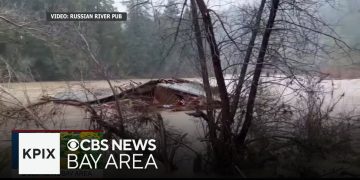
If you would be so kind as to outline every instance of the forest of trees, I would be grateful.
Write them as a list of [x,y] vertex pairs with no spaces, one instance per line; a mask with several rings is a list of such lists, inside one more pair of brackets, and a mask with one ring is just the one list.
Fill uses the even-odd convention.
[[[77,42],[78,34],[74,33],[76,28],[76,22],[67,23],[47,22],[45,16],[46,11],[59,12],[110,12],[117,11],[111,0],[83,0],[75,1],[67,0],[55,1],[41,0],[27,1],[21,0],[0,1],[0,8],[6,15],[3,20],[9,20],[16,23],[20,23],[24,21],[29,21],[25,28],[10,27],[7,23],[0,23],[0,50],[1,64],[4,68],[0,72],[3,76],[10,76],[11,81],[42,81],[65,80],[98,79],[99,77],[94,71],[95,67],[89,64],[85,53],[81,49],[84,45]],[[137,5],[137,0],[125,3],[128,10],[128,20],[124,22],[81,22],[82,30],[92,47],[91,47],[109,75],[113,79],[137,77],[142,78],[162,77],[165,75],[174,77],[181,76],[191,77],[197,75],[191,56],[193,52],[191,45],[186,39],[186,31],[191,32],[190,26],[186,27],[189,22],[189,7],[183,11],[183,21],[180,28],[177,22],[179,18],[181,9],[180,5],[170,0],[164,7],[162,11],[152,10],[149,4]],[[177,43],[174,43],[175,35]],[[11,68],[11,73],[7,72]],[[70,24],[74,24],[74,28]]]
[[[4,68],[0,68],[0,74],[9,81],[43,81],[66,80],[88,80],[101,79],[95,71],[96,67],[89,64],[88,53],[77,32],[79,29],[85,35],[89,42],[91,50],[95,53],[108,75],[112,79],[135,78],[182,77],[188,77],[201,76],[197,65],[193,34],[190,9],[189,5],[183,6],[183,1],[173,0],[161,2],[156,5],[152,3],[139,1],[122,1],[123,6],[127,6],[128,20],[123,22],[47,22],[45,16],[46,11],[71,12],[81,11],[94,12],[107,12],[118,11],[113,0],[79,0],[75,1],[67,0],[34,0],[30,1],[18,0],[1,0],[0,7],[2,13],[2,23],[0,23],[0,65]],[[357,8],[343,11],[352,5],[356,6],[356,1],[330,3],[320,10],[330,24],[334,25],[334,29],[339,32],[352,47],[358,48],[357,31],[352,26],[354,19],[359,14]],[[231,7],[222,11],[226,12],[224,20],[225,24],[233,29],[243,29],[239,25],[240,21],[250,21],[253,7],[244,5],[243,7]],[[358,63],[357,54],[351,62],[342,56],[336,56],[337,60],[330,63],[332,65],[340,65]],[[227,36],[221,29],[221,25],[217,24],[216,35],[223,40]],[[326,66],[330,62],[317,60],[318,65]],[[333,11],[329,8],[334,4],[339,7],[340,11]],[[232,54],[234,50],[224,46],[224,52]],[[324,40],[328,47],[332,40],[328,41]],[[227,63],[233,60],[226,58]],[[15,24],[5,23],[9,21]],[[248,33],[244,32],[245,38]],[[340,19],[343,24],[339,24]]]

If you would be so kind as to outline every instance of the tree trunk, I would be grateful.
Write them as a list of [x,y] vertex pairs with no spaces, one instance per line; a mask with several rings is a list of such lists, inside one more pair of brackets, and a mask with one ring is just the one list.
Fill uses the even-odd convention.
[[245,80],[248,64],[250,60],[252,52],[255,42],[259,28],[260,28],[261,16],[262,15],[266,0],[262,0],[256,16],[256,18],[254,26],[252,28],[252,33],[246,52],[240,74],[235,91],[235,92],[231,106],[231,118],[234,118],[237,108],[238,105],[241,92]]
[[254,72],[254,74],[251,86],[247,104],[246,111],[245,120],[242,127],[240,134],[237,136],[236,140],[239,144],[240,146],[244,145],[245,139],[246,137],[253,118],[253,113],[256,96],[257,91],[258,87],[258,84],[263,66],[264,58],[266,53],[267,47],[271,33],[273,27],[276,14],[278,8],[279,0],[272,0],[272,4],[268,21],[266,27],[265,33],[264,33],[260,50],[257,60],[257,63]]
[[221,121],[222,125],[221,126],[222,130],[221,131],[222,140],[227,141],[231,139],[231,131],[230,127],[231,123],[230,118],[230,108],[229,99],[226,86],[225,81],[223,76],[219,50],[216,41],[213,30],[213,27],[210,16],[209,11],[206,6],[206,5],[203,0],[197,0],[197,4],[202,15],[203,22],[205,27],[205,32],[208,43],[210,47],[213,67],[218,87],[221,100],[222,107],[221,116],[222,114]]
[[232,162],[233,158],[231,126],[232,122],[230,118],[230,106],[229,99],[225,82],[223,75],[220,58],[220,53],[217,45],[209,12],[203,0],[196,0],[198,6],[202,16],[203,22],[205,29],[205,33],[211,52],[212,59],[212,63],[217,83],[222,105],[221,112],[221,123],[220,136],[214,145],[215,165],[216,165],[215,170],[221,173],[227,174],[231,173]]
[[194,32],[196,40],[196,44],[197,46],[200,65],[204,89],[206,94],[207,106],[207,115],[209,131],[210,139],[212,146],[215,142],[217,137],[216,136],[216,132],[213,107],[213,101],[211,89],[208,76],[207,66],[205,52],[202,41],[201,32],[200,26],[199,26],[197,10],[196,4],[195,0],[191,0],[192,24],[193,23],[194,28]]

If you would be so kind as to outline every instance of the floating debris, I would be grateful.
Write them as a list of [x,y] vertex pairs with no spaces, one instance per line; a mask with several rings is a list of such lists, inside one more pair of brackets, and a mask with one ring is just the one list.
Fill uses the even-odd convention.
[[[83,91],[69,92],[62,92],[57,94],[53,97],[50,98],[57,101],[66,100],[74,100],[90,104],[100,105],[99,108],[111,109],[115,109],[115,99],[118,99],[122,107],[128,110],[144,111],[157,109],[158,110],[187,111],[185,110],[204,109],[207,105],[205,96],[205,92],[201,83],[180,79],[161,79],[157,80],[152,80],[142,84],[131,83],[131,85],[115,87],[120,91],[118,94],[114,95],[108,91],[91,93]],[[217,100],[214,104],[220,104]]]

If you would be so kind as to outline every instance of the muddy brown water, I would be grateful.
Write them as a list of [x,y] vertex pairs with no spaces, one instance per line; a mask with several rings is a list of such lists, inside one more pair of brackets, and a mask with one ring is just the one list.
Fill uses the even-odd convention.
[[[33,103],[38,102],[41,97],[46,96],[53,96],[59,92],[70,91],[75,91],[82,90],[84,85],[90,90],[109,90],[109,86],[106,81],[93,81],[79,82],[74,81],[70,82],[42,82],[20,83],[0,84],[17,99],[9,98],[20,104],[27,105]],[[180,112],[162,111],[161,113],[163,117],[165,125],[170,128],[172,128],[187,134],[186,138],[192,141],[187,141],[192,148],[197,151],[202,151],[203,147],[201,142],[197,140],[201,133],[201,124],[199,120],[187,115],[185,111]],[[88,129],[90,124],[83,109],[72,106],[62,106],[61,110],[62,114],[57,118],[47,121],[46,125],[47,129]],[[194,154],[185,148],[178,152],[177,164],[182,167],[172,175],[175,176],[188,176],[189,172],[192,172],[192,166],[187,165],[194,159]],[[0,145],[1,151],[9,151],[11,144],[11,130],[14,129],[15,124],[12,122],[8,122],[0,127]],[[138,79],[136,80],[130,80],[112,81],[113,86],[119,86],[131,83],[145,83],[150,79]],[[16,129],[41,129],[40,127],[28,126],[21,124],[16,125]],[[0,168],[0,172],[9,172],[11,166],[8,166],[3,169]]]
[[[100,90],[109,91],[109,86],[106,81],[87,81],[85,82],[71,81],[69,82],[42,82],[20,83],[1,84],[3,88],[4,88],[15,97],[17,100],[14,100],[14,98],[9,98],[14,101],[21,101],[16,104],[20,104],[20,102],[24,105],[26,105],[38,102],[41,97],[46,96],[54,96],[60,92],[71,91],[75,91],[82,90],[84,84],[89,91],[96,90]],[[86,118],[85,113],[82,109],[76,107],[68,106],[63,106],[63,112],[62,122],[58,122],[54,124],[52,121],[47,124],[47,129],[86,129],[89,127],[89,123]],[[186,112],[177,112],[163,111],[162,113],[165,119],[170,126],[178,127],[184,129],[187,133],[189,130],[193,130],[194,119],[187,115],[186,116]],[[144,83],[150,80],[148,79],[138,79],[134,80],[128,80],[112,81],[113,86],[121,86],[125,84],[134,83]],[[13,124],[9,123],[1,128],[1,139],[5,140],[9,138],[9,133],[13,128]],[[35,129],[38,127],[30,127]]]
[[[106,81],[88,81],[84,82],[72,81],[70,82],[42,82],[20,83],[0,84],[4,88],[25,105],[39,101],[39,98],[45,95],[53,96],[60,92],[69,91],[74,91],[82,89],[83,82],[87,88],[91,90],[97,90],[101,89],[108,90],[108,85]],[[341,112],[352,112],[355,114],[359,112],[360,104],[360,79],[351,79],[347,80],[326,80],[323,84],[326,90],[335,87],[334,93],[331,96],[339,96],[345,92],[345,96],[338,104],[336,111]],[[183,133],[187,133],[187,137],[190,141],[191,147],[198,151],[202,151],[205,148],[198,138],[202,136],[202,127],[199,119],[188,116],[185,112],[179,112],[163,111],[161,113],[167,126],[177,129]],[[85,112],[81,109],[69,106],[63,109],[64,114],[60,121],[54,123],[55,119],[47,124],[47,129],[85,129],[89,128],[89,123],[85,116]],[[174,173],[179,176],[187,174],[192,171],[191,161],[187,160],[187,155],[191,156],[194,154],[185,149],[183,150],[177,162],[180,166],[180,170]],[[11,145],[11,131],[14,127],[14,123],[8,123],[0,127],[0,147],[5,149]],[[137,79],[135,80],[128,80],[112,81],[114,86],[118,86],[132,82],[141,83],[147,82],[150,79]],[[287,98],[291,101],[296,95],[291,95],[290,90],[277,86],[272,88],[278,92],[286,92],[290,94]],[[359,131],[354,132],[355,136],[360,137]],[[41,129],[36,127],[28,127],[32,129]],[[188,79],[191,80],[195,80],[199,81],[199,79]],[[18,129],[26,127],[21,126]]]

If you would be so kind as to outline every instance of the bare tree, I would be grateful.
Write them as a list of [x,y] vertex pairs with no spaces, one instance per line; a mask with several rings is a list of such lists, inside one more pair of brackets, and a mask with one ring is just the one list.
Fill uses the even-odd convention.
[[238,105],[241,92],[241,91],[243,87],[246,76],[248,65],[250,61],[256,38],[260,27],[260,23],[262,15],[266,0],[262,0],[256,16],[255,24],[252,28],[252,34],[249,43],[247,47],[245,56],[242,64],[239,78],[237,82],[237,85],[234,92],[234,95],[231,106],[232,107],[231,112],[231,118],[234,118]]
[[207,101],[207,121],[209,125],[209,129],[210,139],[212,142],[214,145],[217,138],[216,135],[216,131],[214,115],[213,100],[213,96],[211,90],[209,79],[208,71],[207,68],[206,57],[204,47],[202,41],[201,31],[199,23],[198,18],[197,8],[195,0],[191,0],[192,20],[194,28],[194,32],[196,40],[196,44],[198,49],[198,53],[201,71],[202,78]]
[[245,139],[253,118],[253,112],[256,96],[256,94],[258,89],[258,85],[263,65],[264,59],[266,53],[269,40],[274,23],[279,3],[279,0],[272,0],[272,4],[269,17],[264,35],[263,36],[262,45],[261,43],[260,51],[258,56],[253,78],[247,104],[245,118],[241,131],[237,138],[237,143],[238,141],[239,145],[243,145]]

